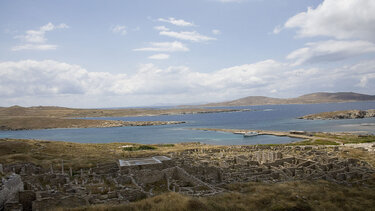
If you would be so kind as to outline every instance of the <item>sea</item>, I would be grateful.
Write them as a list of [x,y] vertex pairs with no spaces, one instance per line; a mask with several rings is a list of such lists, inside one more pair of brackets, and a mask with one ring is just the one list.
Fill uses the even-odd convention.
[[333,103],[311,104],[273,105],[250,106],[240,107],[222,107],[220,108],[250,109],[250,111],[238,112],[213,113],[195,114],[150,116],[138,117],[119,117],[97,118],[88,118],[92,119],[118,120],[129,121],[186,121],[185,124],[172,125],[100,128],[58,129],[29,130],[19,131],[0,131],[0,138],[7,138],[30,139],[74,142],[83,143],[107,143],[116,142],[150,144],[160,144],[188,142],[199,142],[207,144],[220,145],[239,145],[272,144],[288,143],[298,141],[298,139],[286,137],[280,137],[268,135],[261,135],[250,137],[244,137],[239,134],[220,132],[197,130],[193,130],[193,128],[214,128],[237,129],[287,131],[293,130],[310,131],[315,132],[319,131],[326,132],[352,132],[360,134],[375,134],[375,118],[335,120],[308,120],[298,119],[298,117],[309,114],[340,110],[363,109],[375,109],[375,101],[369,101],[367,102]]

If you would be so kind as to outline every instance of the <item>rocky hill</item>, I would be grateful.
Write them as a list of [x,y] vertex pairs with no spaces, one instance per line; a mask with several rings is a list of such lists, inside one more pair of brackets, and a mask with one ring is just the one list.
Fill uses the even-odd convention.
[[368,95],[350,92],[342,92],[332,93],[320,92],[318,93],[314,93],[303,95],[299,97],[293,98],[273,98],[262,96],[251,96],[231,101],[222,102],[218,103],[212,103],[201,105],[206,107],[237,106],[261,105],[280,104],[304,104],[321,103],[344,102],[367,101],[375,101],[375,95]]
[[367,110],[348,110],[342,111],[324,112],[316,114],[305,115],[305,116],[299,118],[302,119],[314,120],[317,119],[353,119],[366,118],[375,117],[375,109],[371,109]]

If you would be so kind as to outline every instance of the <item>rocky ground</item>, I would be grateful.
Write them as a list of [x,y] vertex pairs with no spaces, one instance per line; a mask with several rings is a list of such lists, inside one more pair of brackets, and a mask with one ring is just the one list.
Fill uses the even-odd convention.
[[[248,146],[212,146],[195,143],[168,145],[168,149],[158,150],[151,152],[124,152],[121,145],[110,145],[112,155],[106,155],[106,162],[100,161],[90,167],[72,166],[68,156],[56,163],[56,161],[49,164],[47,160],[40,165],[29,161],[16,162],[20,153],[14,145],[14,153],[7,151],[1,153],[5,155],[0,157],[1,165],[2,184],[0,192],[0,205],[6,210],[17,209],[22,207],[26,210],[40,210],[53,209],[57,207],[76,207],[103,204],[112,206],[116,204],[126,204],[166,193],[176,193],[196,197],[219,197],[223,194],[234,194],[232,189],[234,184],[242,184],[246,188],[249,183],[264,184],[275,184],[302,181],[319,184],[323,181],[343,187],[360,187],[364,191],[371,195],[375,183],[374,154],[375,142],[365,148],[353,149],[352,145],[328,146],[287,146],[283,145],[273,146],[268,145]],[[33,153],[48,152],[49,143],[41,143],[34,148]],[[165,156],[170,159],[154,162],[145,165],[138,160],[155,160],[159,156]],[[374,204],[375,200],[368,199],[362,209],[370,208]],[[120,165],[119,158],[137,165]],[[103,145],[98,148],[98,152],[107,146]],[[24,141],[24,143],[37,144],[37,142]],[[68,147],[73,145],[60,145],[60,147]],[[356,157],[356,153],[360,153],[362,157]],[[7,144],[7,140],[3,139],[3,144]],[[38,159],[44,159],[41,153]],[[306,204],[311,199],[305,198]],[[16,140],[8,140],[14,144]],[[61,156],[56,152],[56,157]]]
[[351,119],[366,118],[375,117],[375,109],[371,109],[367,110],[350,110],[342,111],[324,112],[316,114],[312,114],[303,116],[298,119],[302,119],[314,120],[319,119]]

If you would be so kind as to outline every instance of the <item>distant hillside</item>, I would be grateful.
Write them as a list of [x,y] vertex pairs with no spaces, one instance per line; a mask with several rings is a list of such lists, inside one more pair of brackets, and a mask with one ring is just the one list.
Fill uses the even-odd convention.
[[234,112],[243,111],[240,109],[221,109],[199,108],[179,108],[167,109],[137,108],[115,109],[83,109],[69,108],[50,106],[27,107],[15,106],[9,107],[0,107],[0,119],[19,118],[33,117],[52,118],[65,118],[88,117],[116,117],[139,116],[146,116],[169,115],[178,115],[187,114],[206,113],[229,112]]
[[308,94],[295,98],[288,98],[284,99],[280,98],[272,98],[261,96],[251,96],[231,101],[216,103],[212,103],[201,105],[200,106],[208,107],[221,106],[238,106],[259,105],[282,104],[306,104],[319,103],[342,102],[369,101],[375,101],[375,95],[369,95],[361,94],[350,92],[344,92],[330,93],[321,92],[317,93]]

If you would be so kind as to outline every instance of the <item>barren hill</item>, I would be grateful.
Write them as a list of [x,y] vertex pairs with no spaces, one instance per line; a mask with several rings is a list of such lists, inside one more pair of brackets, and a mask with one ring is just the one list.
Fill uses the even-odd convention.
[[238,106],[259,105],[282,104],[304,104],[319,103],[342,102],[368,101],[375,101],[375,95],[368,95],[350,92],[341,92],[333,93],[319,92],[317,93],[308,94],[295,98],[273,98],[261,96],[251,96],[231,101],[222,102],[218,103],[211,103],[203,105],[202,106],[212,107],[217,106]]

